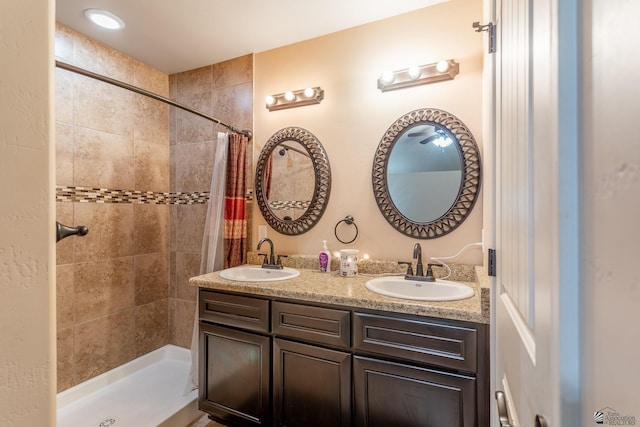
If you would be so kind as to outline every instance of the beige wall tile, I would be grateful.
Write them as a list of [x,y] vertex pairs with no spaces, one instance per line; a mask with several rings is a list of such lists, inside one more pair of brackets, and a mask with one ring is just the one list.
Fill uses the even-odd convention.
[[89,232],[85,237],[73,239],[74,245],[74,262],[80,262],[93,261],[133,255],[133,241],[131,237],[134,233],[133,222],[133,205],[126,204],[74,203],[74,223],[78,225],[84,225],[89,228]]
[[[71,264],[74,260],[74,237],[69,237],[56,243],[55,249],[56,251],[56,261],[57,265],[66,264]],[[74,216],[74,207],[73,203],[67,202],[56,202],[56,220],[62,224],[71,226],[75,225]]]
[[212,65],[212,87],[218,88],[232,86],[242,83],[251,83],[253,79],[253,54],[250,54]]
[[166,74],[146,64],[136,61],[134,63],[134,86],[141,88],[164,97],[169,97],[169,76]]
[[135,293],[133,257],[125,257],[99,261],[75,264],[74,275],[75,311],[75,323],[81,323],[133,307]]
[[74,186],[74,145],[73,126],[74,125],[62,122],[56,122],[56,185]]
[[[176,112],[176,144],[186,144],[207,141],[212,141],[214,134],[214,127],[212,122],[187,111],[179,109]],[[200,93],[183,95],[179,95],[178,102],[179,102],[200,112],[207,115],[212,115],[212,91]]]
[[168,252],[169,236],[169,205],[142,204],[138,204],[134,206],[135,228],[134,234],[135,242],[135,255],[163,252]]
[[65,123],[73,123],[73,99],[74,82],[75,76],[72,72],[56,68],[55,73],[55,112],[56,120]]
[[203,204],[196,204],[192,205],[177,205],[177,222],[176,251],[190,253],[200,253],[202,248],[202,243],[204,227],[206,220],[206,213],[207,205]]
[[135,141],[135,189],[142,191],[169,192],[169,145],[157,144],[140,140]]
[[75,43],[75,64],[80,67],[87,70],[130,84],[134,84],[134,65],[136,61],[126,55],[78,33]]
[[90,128],[123,136],[133,137],[133,104],[134,94],[127,90],[96,80],[82,76],[76,76],[74,90],[74,123],[78,126]]
[[210,191],[215,151],[215,142],[203,142],[205,143],[188,144],[176,146],[173,151],[175,159],[176,179],[176,191],[181,192]]
[[74,52],[75,32],[62,24],[56,23],[55,28],[54,50],[56,59],[68,63],[73,63],[74,59]]
[[176,82],[177,86],[177,96],[184,95],[205,92],[210,90],[212,85],[212,65],[199,68],[176,74],[177,78]]
[[76,186],[94,187],[116,189],[133,189],[135,180],[134,173],[134,147],[132,138],[87,128],[75,126],[75,145],[74,166],[75,178],[74,182]]
[[253,105],[253,92],[252,83],[244,83],[233,86],[220,88],[215,89],[213,99],[213,115],[230,124],[241,129],[252,129]]
[[80,383],[125,363],[135,358],[135,333],[131,333],[135,327],[134,309],[132,308],[117,313],[77,325],[74,330],[75,381]]
[[173,299],[169,299],[169,320],[170,335],[169,339],[171,344],[187,348],[191,348],[192,335],[194,323],[196,306],[196,302]]
[[178,252],[176,255],[176,298],[184,300],[195,301],[197,300],[197,288],[189,285],[189,278],[196,276],[200,274],[200,267],[201,255],[188,253]]
[[137,141],[144,141],[167,146],[169,145],[169,107],[165,104],[141,95],[136,95],[134,99],[134,139]]
[[137,307],[135,309],[135,324],[136,358],[165,345],[169,343],[169,335],[168,324],[169,320],[168,307],[168,300],[167,298]]
[[177,254],[174,250],[170,253],[169,264],[169,298],[177,298],[177,269],[176,265],[177,259]]
[[65,265],[59,265],[56,269],[56,310],[57,328],[62,329],[72,327],[74,323],[74,303],[75,299],[74,290],[74,265],[70,264]]
[[168,252],[138,255],[134,257],[135,282],[135,305],[139,306],[162,299],[168,299],[169,277]]
[[56,360],[57,378],[57,392],[65,390],[76,384],[74,377],[74,339],[73,328],[66,328],[62,329],[58,328],[57,333],[57,356]]

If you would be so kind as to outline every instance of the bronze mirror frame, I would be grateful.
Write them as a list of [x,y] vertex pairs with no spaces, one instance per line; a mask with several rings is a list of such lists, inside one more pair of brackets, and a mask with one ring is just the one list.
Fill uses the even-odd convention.
[[[331,172],[327,154],[319,140],[312,133],[305,129],[297,127],[288,127],[280,130],[271,136],[261,151],[257,162],[255,179],[256,199],[260,210],[267,223],[277,232],[287,235],[299,235],[305,233],[315,226],[322,216],[327,206],[331,187]],[[275,215],[269,206],[266,196],[264,175],[268,164],[269,158],[277,146],[284,141],[294,141],[303,146],[312,161],[315,177],[314,191],[309,206],[302,216],[294,220],[284,220]]]
[[[467,218],[476,202],[480,188],[481,174],[480,152],[473,136],[470,131],[460,119],[446,111],[432,108],[426,108],[409,112],[398,119],[387,129],[379,144],[374,158],[372,176],[374,197],[381,212],[387,221],[399,232],[413,238],[422,239],[431,239],[441,237],[453,231]],[[387,179],[387,169],[389,158],[395,144],[407,129],[419,124],[428,124],[446,128],[456,139],[458,149],[461,156],[462,172],[461,184],[455,201],[443,215],[434,221],[426,222],[415,222],[403,215],[393,202],[390,195]]]

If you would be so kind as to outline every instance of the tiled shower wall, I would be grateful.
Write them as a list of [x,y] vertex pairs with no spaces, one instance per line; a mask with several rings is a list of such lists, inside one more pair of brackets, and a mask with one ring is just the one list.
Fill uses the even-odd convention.
[[[70,237],[57,244],[57,285],[58,389],[63,390],[169,343],[168,314],[169,204],[124,202],[116,203],[61,201],[56,202],[58,222],[69,225],[87,225],[90,231],[86,237]],[[71,193],[77,187],[164,193],[169,191],[169,110],[166,105],[117,87],[64,70],[56,69],[56,184]],[[59,25],[56,29],[56,57],[60,60],[166,96],[169,88],[167,75]]]
[[[205,120],[134,93],[60,69],[56,69],[56,182],[58,189],[57,220],[68,225],[87,225],[91,231],[84,237],[70,237],[57,244],[58,391],[63,390],[169,343],[190,347],[195,308],[196,290],[187,286],[188,278],[199,273],[201,243],[206,211],[201,194],[209,191],[217,131],[224,129]],[[55,46],[57,59],[125,82],[176,100],[242,129],[252,129],[252,55],[186,72],[169,76],[63,26],[57,24]]]
[[[215,117],[240,129],[252,129],[253,79],[253,55],[247,55],[235,59],[169,76],[170,97],[178,102]],[[169,303],[171,343],[190,348],[196,305],[196,289],[188,286],[188,278],[200,274],[200,257],[207,204],[178,204],[171,206],[170,263],[170,280]],[[210,192],[214,154],[217,147],[217,133],[226,129],[194,115],[172,107],[170,111],[170,143],[171,175],[170,186],[171,192]],[[248,154],[249,163],[252,156]]]

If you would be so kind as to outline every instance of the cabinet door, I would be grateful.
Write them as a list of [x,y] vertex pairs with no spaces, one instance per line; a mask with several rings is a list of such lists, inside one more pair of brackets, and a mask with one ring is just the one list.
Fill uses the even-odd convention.
[[207,412],[219,420],[233,424],[248,425],[270,425],[270,337],[208,324],[200,322],[200,378],[199,409]]
[[356,426],[379,427],[476,427],[476,409],[475,378],[463,375],[453,374],[401,364],[356,356],[354,360],[354,382]]
[[274,413],[276,426],[299,427],[325,427],[330,426],[334,427],[351,425],[351,354],[280,339],[274,339]]

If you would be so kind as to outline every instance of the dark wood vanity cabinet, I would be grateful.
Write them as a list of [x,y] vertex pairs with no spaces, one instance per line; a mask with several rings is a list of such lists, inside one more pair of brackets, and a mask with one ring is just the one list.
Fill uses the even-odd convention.
[[398,427],[484,427],[489,426],[487,325],[398,314],[275,300],[264,297],[251,297],[201,289],[200,294],[200,409],[212,415],[214,419],[229,425],[256,425],[298,427],[332,427],[337,426]]

